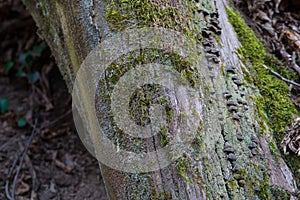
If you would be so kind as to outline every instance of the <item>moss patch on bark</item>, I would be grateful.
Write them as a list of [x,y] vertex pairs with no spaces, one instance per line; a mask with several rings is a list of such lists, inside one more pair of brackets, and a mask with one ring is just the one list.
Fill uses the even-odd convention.
[[[299,113],[290,99],[288,85],[273,75],[263,68],[264,65],[282,74],[282,75],[291,79],[296,78],[288,70],[283,68],[275,57],[268,54],[263,44],[256,36],[254,32],[245,22],[239,12],[235,10],[227,9],[227,13],[229,20],[233,27],[242,46],[237,51],[241,60],[247,67],[250,72],[245,74],[247,76],[246,80],[251,80],[247,83],[253,84],[259,89],[259,93],[257,97],[255,97],[256,107],[256,111],[261,128],[262,134],[266,133],[267,127],[270,127],[277,144],[279,144],[286,132],[286,128],[293,122],[293,115],[299,115]],[[292,156],[285,156],[284,158],[290,166],[297,177],[300,175],[297,171],[299,167],[300,163],[299,159],[292,159]],[[273,142],[271,146],[272,153],[276,152],[274,156],[278,155],[278,148]],[[299,178],[295,179],[299,181]]]
[[175,1],[173,3],[166,1],[162,1],[134,0],[113,0],[105,2],[108,4],[105,17],[109,23],[111,30],[119,31],[131,27],[145,27],[145,26],[169,28],[175,30],[180,31],[194,38],[194,33],[197,32],[196,28],[193,23],[193,16],[197,9],[194,3],[186,1]]

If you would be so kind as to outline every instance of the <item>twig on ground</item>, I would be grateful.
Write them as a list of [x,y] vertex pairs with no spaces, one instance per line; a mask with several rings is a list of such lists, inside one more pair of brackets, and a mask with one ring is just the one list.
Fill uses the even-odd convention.
[[[26,152],[25,158],[25,162],[29,169],[30,174],[32,178],[32,183],[31,198],[29,199],[33,199],[33,196],[35,196],[35,191],[34,191],[36,188],[37,176],[32,164],[31,160],[27,154]],[[24,145],[23,145],[20,141],[19,144],[21,148],[21,149],[25,149]]]
[[14,197],[15,193],[15,188],[19,174],[24,161],[25,155],[27,155],[27,154],[30,144],[35,136],[37,132],[36,130],[37,120],[36,118],[33,129],[27,143],[26,144],[24,149],[22,153],[21,159],[20,160],[19,165],[17,169],[16,173],[14,177],[12,188],[12,198],[15,199]]
[[37,87],[33,84],[32,85],[32,86],[38,94],[42,97],[45,102],[46,106],[46,111],[53,109],[54,106],[53,105],[49,99],[46,94],[45,94]]
[[263,65],[264,68],[271,73],[281,80],[286,82],[295,86],[300,87],[300,84],[290,80],[281,76],[281,75],[269,68],[265,65]]
[[0,146],[0,151],[5,151],[9,145],[16,141],[20,136],[21,135],[17,134],[15,135],[3,144]]
[[46,128],[51,127],[62,120],[62,119],[66,117],[70,114],[71,114],[72,110],[71,108],[70,110],[69,110],[65,113],[54,120],[44,125],[43,125],[38,129],[40,130]]
[[[14,200],[15,198],[15,190],[19,174],[22,167],[23,163],[28,151],[30,145],[37,132],[37,127],[36,129],[37,123],[37,118],[34,123],[34,126],[30,136],[26,144],[25,145],[24,149],[22,152],[14,162],[11,168],[7,178],[5,187],[6,197],[10,200]],[[12,188],[11,193],[10,195],[9,186],[9,180],[12,175],[14,170],[16,167],[18,160],[19,162],[19,164],[16,170],[11,188]]]
[[[45,128],[48,128],[53,126],[59,122],[70,114],[71,114],[72,110],[73,109],[69,109],[68,111],[61,115],[57,118],[55,120],[51,121],[50,122],[46,124],[41,126],[42,127],[36,128],[36,132],[38,132]],[[33,128],[35,126],[29,122],[28,122],[31,127]]]
[[292,59],[291,63],[292,67],[298,74],[300,77],[300,66],[297,64],[296,59],[296,54],[294,50],[292,54]]
[[15,168],[18,160],[19,160],[19,156],[17,159],[16,158],[13,164],[11,167],[6,180],[5,189],[5,193],[8,200],[13,200],[12,196],[10,194],[9,187],[10,183],[9,185],[9,180],[12,175]]

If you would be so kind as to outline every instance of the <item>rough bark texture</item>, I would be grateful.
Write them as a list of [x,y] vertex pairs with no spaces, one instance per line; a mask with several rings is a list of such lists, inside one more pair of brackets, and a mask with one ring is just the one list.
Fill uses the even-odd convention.
[[[76,73],[87,54],[107,37],[117,31],[136,25],[160,25],[182,31],[191,37],[195,37],[198,43],[199,53],[202,57],[197,70],[200,77],[196,76],[196,84],[201,84],[202,91],[204,96],[204,114],[202,128],[199,132],[190,152],[173,164],[159,171],[150,173],[134,174],[119,172],[100,164],[101,169],[110,199],[269,199],[273,198],[280,199],[296,199],[297,187],[292,173],[278,153],[274,152],[274,147],[270,149],[270,144],[274,144],[266,119],[260,116],[255,106],[255,96],[259,95],[252,85],[245,80],[247,70],[235,52],[241,46],[232,26],[229,22],[226,12],[228,5],[225,0],[176,1],[116,1],[114,2],[97,0],[73,1],[24,0],[25,4],[32,14],[39,28],[39,33],[48,43],[70,90],[75,79]],[[162,12],[166,18],[155,17],[153,21],[150,14],[149,20],[144,16],[153,11],[150,9],[139,12],[140,6],[139,2],[147,2],[147,6],[160,7],[153,12]],[[168,18],[179,18],[180,25],[169,22],[162,23]],[[135,17],[125,15],[136,9]],[[165,13],[168,8],[181,11]],[[181,13],[190,13],[181,17]],[[113,11],[117,8],[119,13]]]

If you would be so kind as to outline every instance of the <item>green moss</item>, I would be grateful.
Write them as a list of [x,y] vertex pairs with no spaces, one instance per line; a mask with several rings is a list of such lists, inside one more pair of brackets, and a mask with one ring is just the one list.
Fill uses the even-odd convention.
[[236,194],[236,190],[237,192],[238,185],[236,180],[227,180],[225,183],[227,188],[229,189],[229,192],[231,196],[235,196]]
[[[253,180],[250,184],[250,186],[253,188],[251,189],[256,191],[255,192],[259,198],[259,199],[266,200],[270,200],[272,199],[271,192],[271,187],[269,183],[269,177],[265,171],[262,175],[263,177],[263,179],[261,181],[257,182],[258,181],[253,182]],[[258,189],[255,189],[255,187],[258,187]],[[250,178],[251,181],[251,177],[247,177]],[[259,169],[258,170],[259,172]]]
[[193,181],[188,177],[187,172],[188,170],[187,169],[191,167],[187,165],[189,165],[189,161],[188,163],[185,158],[181,158],[179,159],[181,160],[177,161],[176,166],[177,171],[183,179],[187,182],[191,184],[193,184]]
[[168,128],[164,126],[164,127],[161,128],[161,146],[164,146],[170,143],[171,141],[170,137],[167,135],[168,131]]
[[163,192],[162,192],[159,194],[157,194],[155,189],[153,189],[152,192],[151,199],[156,200],[172,200],[172,195],[170,192],[170,194]]
[[243,71],[244,79],[248,82],[246,83],[253,84],[253,79],[250,73],[243,64],[242,66],[241,64],[242,73]]
[[[95,106],[100,108],[103,104],[108,106],[111,104],[110,99],[114,87],[125,73],[139,65],[150,63],[158,63],[169,66],[180,73],[184,77],[185,77],[190,85],[197,87],[200,85],[200,75],[197,69],[192,68],[191,64],[186,59],[182,59],[179,55],[155,49],[146,49],[144,50],[134,51],[128,54],[121,56],[106,69],[104,78],[100,80],[97,94],[101,94],[101,96],[96,96],[100,105]],[[135,123],[141,126],[149,124],[150,120],[149,108],[154,104],[162,105],[165,109],[167,126],[162,128],[159,135],[159,144],[163,146],[169,143],[170,140],[168,131],[170,122],[173,120],[174,114],[174,109],[170,102],[171,102],[168,95],[164,95],[168,90],[164,89],[160,86],[155,84],[145,85],[140,88],[137,88],[130,98],[129,103],[129,111],[131,117]],[[114,121],[113,114],[108,110],[108,116],[110,123],[108,134],[108,138],[121,148],[138,153],[147,151],[147,144],[145,139],[131,137],[123,133],[123,131],[118,128]]]
[[[276,141],[269,144],[273,155],[278,158],[279,152],[276,143],[279,144],[286,132],[286,128],[292,123],[293,118],[293,114],[299,115],[299,113],[290,99],[288,85],[273,75],[263,68],[264,65],[280,73],[284,76],[291,79],[296,79],[295,75],[293,75],[286,69],[283,66],[274,56],[268,55],[261,41],[256,36],[252,29],[248,27],[238,11],[227,9],[227,14],[230,22],[233,26],[241,45],[237,52],[241,60],[246,65],[248,69],[242,69],[246,77],[245,78],[250,84],[253,83],[259,90],[259,95],[252,99],[255,101],[255,110],[262,133],[272,132]],[[260,184],[260,193],[262,194],[261,198],[266,199],[271,199],[269,192],[269,187],[267,179],[268,176],[266,176],[264,183]],[[299,159],[296,161],[292,159],[287,159],[288,163],[293,169],[295,176],[300,163]],[[248,71],[251,73],[246,73]]]
[[112,2],[105,8],[107,8],[106,12],[106,16],[105,16],[108,21],[109,23],[110,21],[110,28],[120,29],[124,29],[125,27],[125,25],[124,21],[126,20],[127,16],[127,15],[121,13],[121,12],[117,5],[114,1],[110,1]]
[[290,199],[290,195],[287,191],[275,186],[273,186],[271,187],[272,199],[288,200]]
[[293,172],[293,174],[295,178],[296,182],[299,188],[300,182],[300,167],[299,169],[300,163],[299,156],[298,156],[295,154],[288,154],[290,155],[286,155],[283,157],[284,159],[288,164],[291,168]]
[[[243,19],[238,12],[233,10],[227,9],[227,13],[230,21],[234,28],[237,34],[239,40],[242,44],[238,52],[242,57],[242,61],[247,65],[249,61],[250,66],[248,65],[250,71],[252,75],[253,82],[258,88],[262,97],[257,98],[257,105],[259,112],[260,117],[264,120],[269,121],[271,126],[273,130],[276,134],[281,134],[282,138],[283,129],[289,125],[292,121],[292,113],[298,113],[294,105],[291,101],[289,95],[289,89],[287,84],[277,78],[262,67],[262,65],[265,65],[275,70],[276,70],[276,66],[272,65],[273,60],[274,60],[271,56],[267,54],[266,50],[263,45],[256,36],[252,29],[248,27]],[[246,73],[248,80],[252,81],[249,76],[249,73]],[[265,115],[262,114],[263,111]]]
[[[183,33],[190,38],[201,40],[201,31],[196,28],[195,24],[197,24],[196,19],[194,15],[197,10],[194,1],[181,1],[177,2],[169,1],[165,1],[131,0],[107,0],[105,17],[112,31],[121,31],[128,28],[145,27],[158,27],[169,28]],[[176,70],[181,73],[182,77],[186,78],[192,87],[199,87],[200,83],[199,73],[191,65],[188,61],[177,55],[169,53],[165,53],[154,49],[146,49],[141,51],[128,54],[130,55],[125,55],[118,59],[119,61],[107,68],[107,74],[109,75],[106,81],[100,84],[106,89],[108,89],[104,97],[109,104],[110,91],[111,92],[120,77],[130,69],[135,67],[136,64],[159,63],[172,66]],[[135,101],[131,110],[131,117],[143,120],[139,122],[142,125],[149,123],[149,118],[148,109],[151,103],[148,98],[136,98],[143,101]],[[165,145],[169,140],[166,131],[169,127],[165,127],[161,132],[161,145]],[[166,107],[167,121],[171,121],[172,117],[172,108],[164,102],[158,102]],[[215,8],[210,8],[211,2],[207,1],[205,7],[212,11]]]
[[259,185],[259,190],[258,195],[260,198],[261,199],[267,200],[271,200],[270,185],[266,182],[264,182]]
[[122,30],[127,27],[142,26],[157,26],[166,28],[170,28],[179,31],[181,31],[192,37],[194,36],[192,30],[196,30],[192,25],[192,16],[197,7],[190,2],[181,2],[186,4],[181,6],[180,4],[172,6],[165,2],[157,1],[159,2],[144,0],[110,0],[108,4],[105,17],[109,23],[112,30]]
[[267,66],[271,66],[271,68],[276,69],[278,73],[282,75],[284,77],[290,80],[294,80],[295,81],[299,80],[297,73],[293,72],[292,72],[283,65],[283,63],[278,60],[278,58],[272,55],[267,54],[265,58],[265,62]]
[[239,179],[243,178],[241,179],[247,179],[248,173],[249,172],[245,169],[240,169],[242,170],[238,170],[238,171],[234,173],[238,175],[239,175]]
[[[237,11],[227,9],[227,12],[229,20],[233,26],[242,45],[238,52],[242,56],[241,59],[247,66],[252,75],[253,82],[258,88],[261,95],[255,99],[256,101],[256,112],[259,117],[258,121],[262,129],[262,133],[265,133],[266,129],[266,123],[271,127],[277,144],[279,144],[286,132],[286,128],[292,123],[293,118],[293,114],[299,115],[299,113],[290,99],[288,85],[271,74],[261,66],[264,65],[280,73],[284,76],[291,79],[296,79],[295,75],[292,75],[288,70],[284,68],[276,58],[267,54],[262,42],[259,41],[255,35],[252,29],[250,29]],[[288,157],[283,157],[287,160],[295,175],[300,164],[300,159],[295,160]],[[275,158],[279,155],[276,151],[275,143],[271,143],[270,146],[273,151]],[[298,185],[300,182],[298,178]]]
[[279,159],[279,157],[280,153],[277,147],[277,146],[274,141],[270,141],[272,142],[269,142],[269,145],[271,153],[273,154],[277,162]]
[[225,67],[225,63],[223,61],[221,64],[221,70],[224,77],[226,74]]

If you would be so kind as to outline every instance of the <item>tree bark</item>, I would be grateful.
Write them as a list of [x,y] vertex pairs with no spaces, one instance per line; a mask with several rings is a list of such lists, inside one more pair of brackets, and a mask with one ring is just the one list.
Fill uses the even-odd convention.
[[[65,1],[23,0],[39,27],[39,34],[49,45],[70,91],[72,91],[76,76],[81,64],[91,51],[108,37],[132,27],[157,26],[174,29],[183,33],[196,40],[199,54],[201,58],[195,71],[184,71],[191,74],[192,78],[199,87],[203,97],[199,102],[203,108],[202,115],[202,126],[199,130],[191,148],[184,156],[165,168],[153,172],[143,173],[133,173],[117,171],[99,163],[102,175],[104,179],[108,195],[112,199],[266,199],[277,198],[296,199],[297,187],[293,174],[278,152],[269,144],[275,144],[269,125],[268,118],[260,116],[261,112],[257,109],[256,98],[259,94],[254,85],[246,81],[248,74],[247,69],[235,51],[240,48],[240,42],[234,30],[227,17],[226,10],[229,6],[225,0],[216,1],[212,0],[189,1],[171,0],[167,1],[151,0],[113,1],[96,0],[76,1],[71,0]],[[100,111],[100,116],[109,116],[109,106],[105,103]],[[129,146],[134,144],[124,142],[124,146]],[[117,126],[112,123],[110,127]],[[109,90],[102,93],[110,93]]]

